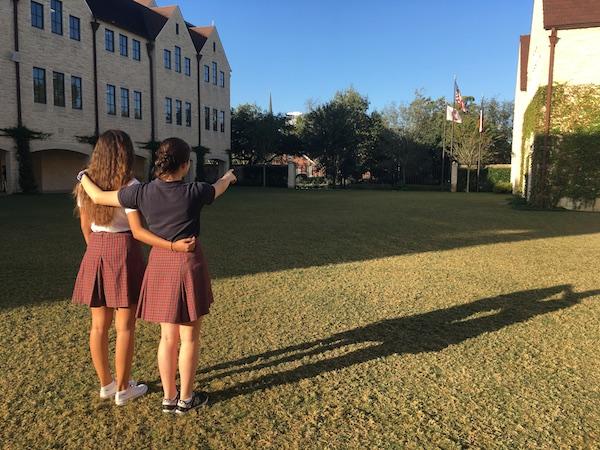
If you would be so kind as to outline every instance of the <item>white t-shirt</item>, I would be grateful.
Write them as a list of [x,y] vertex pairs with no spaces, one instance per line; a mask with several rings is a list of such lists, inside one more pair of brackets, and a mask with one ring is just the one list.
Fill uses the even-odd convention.
[[[117,233],[130,231],[129,222],[128,224],[127,214],[138,210],[133,209],[121,208],[117,208],[114,213],[112,221],[109,225],[98,225],[94,223],[91,224],[91,228],[92,232],[100,232]],[[137,179],[133,178],[127,185],[128,186],[141,183]],[[77,203],[80,208],[81,205],[79,199]]]

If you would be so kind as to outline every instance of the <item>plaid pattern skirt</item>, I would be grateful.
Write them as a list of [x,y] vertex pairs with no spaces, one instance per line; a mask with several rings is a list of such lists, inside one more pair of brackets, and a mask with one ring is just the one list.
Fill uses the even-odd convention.
[[125,308],[135,305],[138,301],[145,268],[145,264],[140,243],[134,239],[131,233],[116,233],[100,232],[90,234],[88,246],[82,260],[76,281],[72,298],[74,303],[95,307]]
[[153,247],[150,253],[148,264],[144,278],[137,311],[137,317],[150,322],[179,324],[192,322],[209,313],[209,308],[213,301],[213,297],[209,272],[202,248],[198,243],[194,252],[188,253],[175,252]]

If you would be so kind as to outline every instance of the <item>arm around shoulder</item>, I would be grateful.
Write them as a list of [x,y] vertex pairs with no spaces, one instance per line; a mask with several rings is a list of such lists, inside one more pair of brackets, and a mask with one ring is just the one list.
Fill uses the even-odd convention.
[[121,205],[119,201],[118,195],[118,191],[104,191],[97,186],[85,173],[81,180],[81,185],[86,192],[90,198],[94,203],[107,206],[120,207]]

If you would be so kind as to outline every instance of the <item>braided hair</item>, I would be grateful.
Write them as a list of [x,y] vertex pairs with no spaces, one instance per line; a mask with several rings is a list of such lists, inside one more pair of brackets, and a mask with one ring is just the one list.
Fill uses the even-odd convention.
[[190,146],[184,141],[178,138],[168,138],[162,142],[157,152],[154,167],[155,176],[159,178],[162,176],[174,173],[184,164],[189,161],[191,152]]

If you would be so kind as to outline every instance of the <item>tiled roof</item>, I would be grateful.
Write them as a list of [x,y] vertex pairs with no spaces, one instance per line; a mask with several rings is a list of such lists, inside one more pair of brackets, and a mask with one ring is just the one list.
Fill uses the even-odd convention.
[[170,18],[174,11],[176,10],[177,6],[171,5],[173,6],[159,7],[155,7],[151,9],[165,17]]
[[168,19],[154,10],[143,5],[133,0],[86,0],[95,18],[107,22],[150,40],[155,39],[164,26]]
[[600,27],[600,0],[543,0],[544,18],[544,27],[547,29],[557,28],[558,29],[566,29],[596,27]]
[[527,91],[528,71],[528,65],[530,42],[530,35],[522,35],[520,38],[520,91]]

